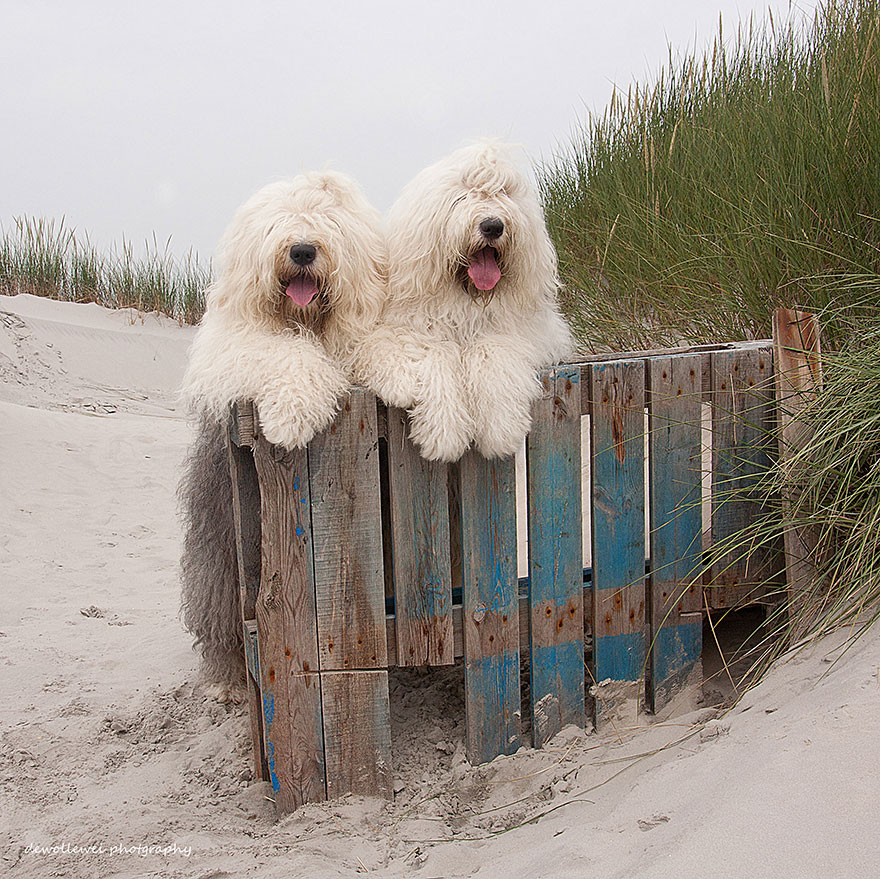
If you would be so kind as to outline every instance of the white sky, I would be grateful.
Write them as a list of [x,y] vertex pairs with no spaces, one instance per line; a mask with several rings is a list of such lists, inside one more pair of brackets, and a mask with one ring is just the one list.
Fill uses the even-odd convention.
[[752,12],[761,20],[769,7],[778,19],[811,13],[816,0],[797,0],[790,14],[788,0],[670,0],[666,2],[535,0],[360,0],[217,2],[0,0],[0,224],[7,230],[18,215],[62,217],[103,246],[126,237],[137,245],[154,234],[178,255],[193,247],[207,259],[237,205],[265,182],[315,168],[333,167],[355,176],[375,205],[384,212],[405,182],[420,169],[474,136],[492,135],[518,141],[534,159],[550,155],[589,109],[602,111],[614,87],[651,79],[666,59],[670,42],[680,52],[712,42],[721,12],[727,37]]

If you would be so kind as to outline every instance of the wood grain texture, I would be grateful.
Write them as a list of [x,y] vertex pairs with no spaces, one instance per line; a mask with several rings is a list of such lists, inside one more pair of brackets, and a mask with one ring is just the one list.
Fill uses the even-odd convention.
[[647,365],[649,426],[650,524],[651,573],[648,593],[650,658],[647,700],[652,711],[658,712],[686,687],[693,686],[701,676],[699,667],[702,648],[702,616],[688,610],[700,610],[702,603],[701,566],[702,535],[701,506],[702,449],[701,436],[701,364],[699,355],[679,355],[649,360]]
[[[752,491],[761,475],[767,470],[775,453],[772,429],[773,372],[772,347],[712,353],[713,398],[712,403],[712,544],[716,545],[738,533],[763,512],[762,504]],[[765,591],[761,584],[768,579],[776,562],[776,553],[764,547],[747,554],[737,547],[713,563],[706,587],[707,600],[711,608],[728,609],[761,599]]]
[[529,618],[530,680],[533,744],[539,748],[567,724],[585,724],[583,581],[581,526],[581,430],[581,391],[579,367],[561,367],[543,371],[543,397],[533,406],[531,430],[526,441],[529,550]]
[[258,432],[258,425],[255,404],[251,401],[238,401],[232,404],[230,414],[230,439],[234,445],[239,446],[253,447]]
[[[820,329],[818,319],[810,312],[778,308],[773,313],[774,359],[774,373],[780,461],[785,464],[808,442],[812,434],[811,428],[800,416],[814,398],[822,383]],[[819,539],[818,529],[807,524],[786,528],[784,535],[785,568],[788,598],[795,616],[800,602],[808,593],[816,578],[816,552]],[[788,508],[796,498],[790,493],[782,499]]]
[[319,677],[314,578],[309,517],[309,486],[307,452],[303,449],[286,451],[258,437],[253,452],[260,483],[262,518],[262,565],[261,586],[256,606],[266,759],[278,810],[282,813],[298,808],[304,802],[323,800],[325,795]]
[[454,663],[447,474],[447,465],[422,458],[408,437],[408,418],[405,410],[389,409],[387,415],[389,484],[391,503],[391,538],[393,562],[397,650],[397,664],[404,666],[442,665]]
[[[251,449],[237,445],[233,438],[233,426],[236,422],[235,413],[232,413],[227,438],[227,448],[232,488],[232,498],[241,616],[245,634],[244,639],[246,654],[252,646],[248,625],[255,627],[255,607],[259,589],[261,570],[261,537],[259,483]],[[265,758],[265,745],[263,741],[261,699],[258,674],[255,663],[249,661],[246,679],[248,694],[248,708],[251,727],[252,753],[254,777],[268,780],[268,769]]]
[[[280,786],[282,791],[286,789],[287,795],[282,799],[276,791],[276,809],[280,815],[292,811],[305,803],[323,801],[327,796],[323,722],[321,697],[323,676],[317,673],[305,674],[290,674],[287,685],[288,696],[286,728],[288,752],[282,756],[289,767],[290,779],[288,784],[281,778]],[[275,745],[275,758],[279,756],[279,749],[284,743],[280,742]],[[284,715],[276,718],[276,723],[285,723]],[[271,761],[273,755],[267,747],[267,760]]]
[[463,590],[462,618],[465,667],[466,747],[469,760],[473,763],[487,762],[500,754],[511,754],[521,744],[521,710],[519,669],[519,608],[516,563],[516,538],[515,467],[513,458],[487,460],[475,451],[468,451],[459,462],[460,519]]
[[645,361],[591,365],[591,471],[593,580],[593,668],[596,724],[598,730],[610,723],[634,721],[639,705],[646,658],[645,522],[644,449]]
[[325,732],[327,795],[332,799],[349,793],[392,798],[392,770],[388,676],[385,670],[346,672],[324,672],[321,676]]
[[379,460],[375,396],[355,388],[345,402],[337,418],[328,430],[314,438],[309,447],[312,531],[314,544],[314,565],[321,671],[386,667],[387,663]]
[[[599,363],[629,362],[638,360],[645,361],[653,357],[664,356],[673,356],[681,354],[699,354],[701,361],[703,402],[711,402],[711,357],[714,352],[749,350],[768,346],[773,340],[753,340],[741,342],[686,346],[625,352],[609,352],[589,354],[573,359],[570,365],[577,365],[587,370],[591,365]],[[590,397],[588,391],[588,382],[583,382],[582,414],[590,414]]]

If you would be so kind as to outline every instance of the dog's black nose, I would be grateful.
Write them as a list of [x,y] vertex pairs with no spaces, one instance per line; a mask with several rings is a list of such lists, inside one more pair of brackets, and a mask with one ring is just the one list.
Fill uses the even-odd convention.
[[497,218],[491,217],[485,219],[479,224],[479,228],[484,237],[489,240],[497,239],[502,233],[504,229],[503,221]]
[[298,244],[290,247],[290,259],[297,265],[302,266],[306,266],[312,263],[316,257],[316,247],[308,244]]

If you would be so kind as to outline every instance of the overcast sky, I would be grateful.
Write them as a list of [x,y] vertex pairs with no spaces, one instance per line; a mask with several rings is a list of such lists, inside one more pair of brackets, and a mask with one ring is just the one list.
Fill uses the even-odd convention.
[[614,87],[652,78],[667,57],[668,43],[683,51],[710,43],[722,13],[727,36],[752,13],[762,20],[770,7],[778,18],[810,14],[816,0],[777,0],[669,0],[665,2],[534,0],[409,0],[311,0],[195,3],[179,0],[46,2],[42,0],[0,0],[0,119],[0,224],[7,230],[18,215],[62,217],[103,246],[124,237],[138,244],[154,234],[179,254],[192,247],[207,259],[236,206],[263,183],[310,169],[332,167],[357,177],[372,202],[384,212],[407,180],[421,168],[477,135],[501,136],[521,143],[533,158],[548,157],[589,110],[602,111]]

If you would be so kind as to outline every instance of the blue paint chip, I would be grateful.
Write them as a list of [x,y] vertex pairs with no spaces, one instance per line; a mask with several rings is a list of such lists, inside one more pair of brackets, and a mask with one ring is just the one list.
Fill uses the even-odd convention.
[[267,723],[273,723],[275,707],[274,702],[274,694],[269,693],[264,695],[263,700],[263,705],[264,715]]
[[298,536],[302,536],[304,532],[303,527],[298,525],[295,530],[295,532]]
[[267,763],[269,770],[273,790],[277,792],[280,788],[280,783],[275,772],[274,743],[270,742],[267,743]]

